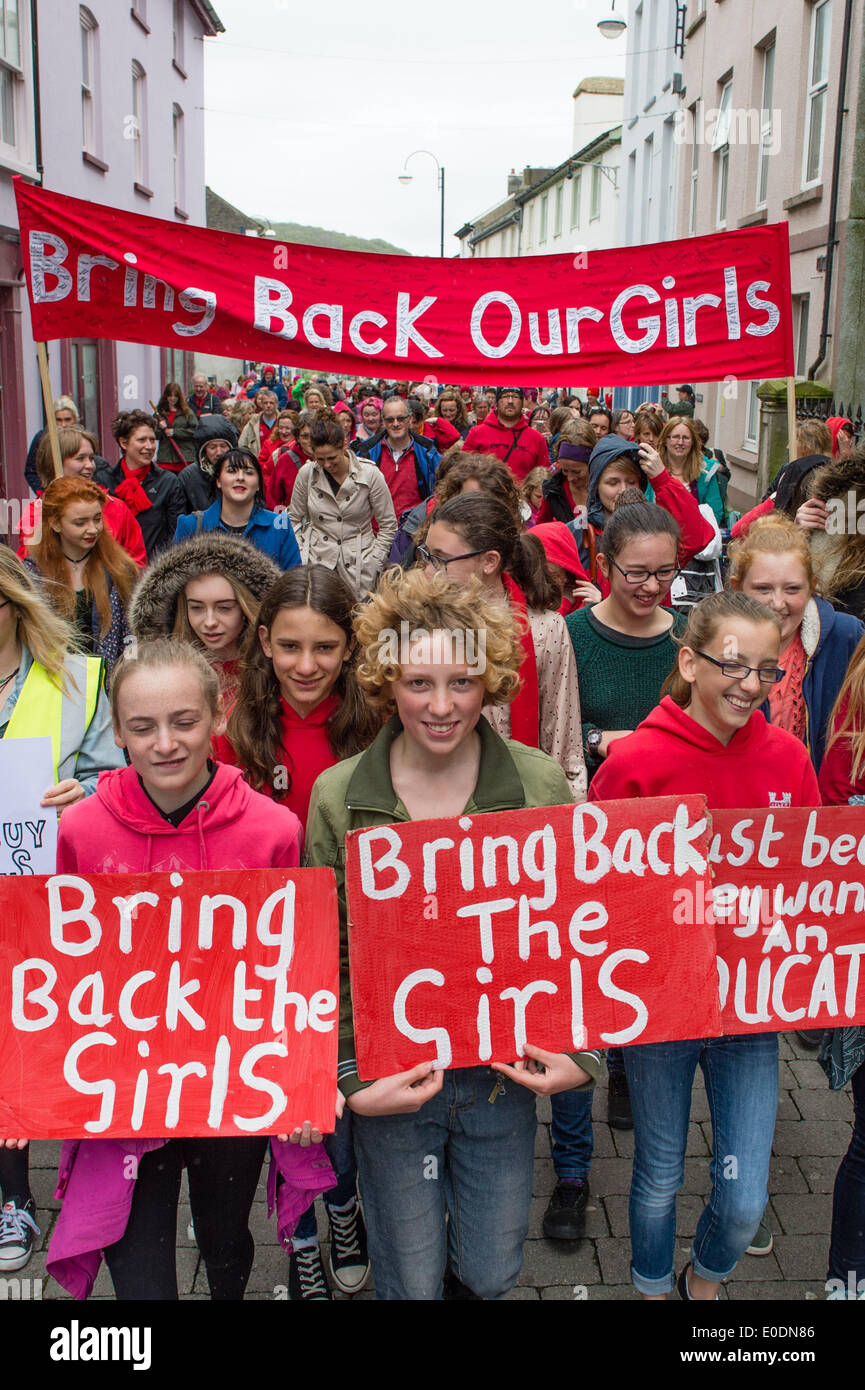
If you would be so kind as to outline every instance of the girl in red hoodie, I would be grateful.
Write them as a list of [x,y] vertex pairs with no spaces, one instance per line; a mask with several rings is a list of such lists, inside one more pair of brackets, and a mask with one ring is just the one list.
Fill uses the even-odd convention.
[[[713,1300],[757,1231],[767,1198],[767,1182],[777,1103],[778,1061],[777,1033],[766,1033],[630,1046],[624,1049],[635,1131],[635,1152],[630,1204],[633,1282],[644,1298],[665,1299],[674,1287],[675,1203],[683,1178],[693,1076],[699,1063],[706,1079],[715,1145],[712,1196],[699,1221],[690,1260],[679,1277],[678,1288],[683,1299]],[[629,737],[614,741],[590,786],[591,801],[704,792],[711,807],[814,806],[821,804],[815,774],[805,746],[787,731],[768,724],[758,707],[783,673],[778,667],[782,624],[771,610],[739,591],[709,596],[692,610],[665,698]],[[737,1156],[736,1181],[731,1180],[723,1155]]]
[[[351,624],[355,596],[336,572],[319,565],[300,566],[283,574],[266,594],[259,615],[257,632],[247,646],[239,695],[230,719],[227,736],[216,741],[217,755],[224,762],[239,762],[252,786],[288,806],[305,825],[312,788],[320,773],[369,746],[383,721],[363,696],[355,676],[356,645]],[[346,1110],[325,1143],[338,1183],[327,1195],[326,1204],[331,1234],[330,1267],[334,1282],[343,1293],[352,1294],[364,1288],[369,1273],[363,1217],[356,1201],[357,1168],[354,1155],[350,1111]],[[300,1219],[291,1242],[289,1288],[292,1300],[319,1301],[332,1298],[322,1264],[314,1205]]]
[[[125,749],[131,765],[101,776],[95,794],[64,812],[59,831],[58,872],[83,874],[297,867],[303,830],[295,814],[250,790],[238,770],[210,761],[211,737],[225,729],[217,677],[201,653],[177,639],[160,638],[140,645],[136,657],[124,659],[115,670],[111,696],[116,744]],[[64,1145],[61,1167],[65,1175],[64,1207],[51,1244],[64,1250],[60,1274],[76,1292],[92,1283],[103,1250],[118,1299],[177,1299],[175,1237],[182,1168],[188,1167],[194,1232],[206,1266],[212,1299],[242,1299],[255,1251],[247,1221],[268,1143],[267,1135],[238,1138],[162,1139],[144,1141],[135,1177],[123,1185],[125,1201],[106,1213],[81,1211],[94,1198],[87,1172],[97,1161],[92,1148],[112,1144],[121,1167],[130,1141],[83,1140]],[[96,1247],[87,1235],[99,1228]]]

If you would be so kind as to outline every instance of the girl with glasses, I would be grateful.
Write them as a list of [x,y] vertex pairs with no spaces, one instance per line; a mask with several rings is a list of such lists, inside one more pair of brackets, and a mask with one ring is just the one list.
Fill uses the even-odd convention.
[[763,695],[769,697],[763,711],[773,724],[789,731],[806,746],[818,774],[823,759],[829,719],[851,659],[865,628],[857,617],[836,611],[829,602],[815,594],[815,572],[807,531],[777,511],[756,521],[744,537],[730,544],[729,588],[739,590],[771,608],[781,623],[780,666],[784,668],[783,678]]
[[[634,1120],[635,1150],[629,1209],[633,1283],[645,1299],[663,1300],[677,1287],[683,1300],[713,1300],[757,1232],[765,1205],[778,1091],[778,1045],[776,1032],[635,1045],[623,1049]],[[820,805],[816,777],[805,747],[790,732],[768,723],[758,707],[781,676],[782,620],[766,606],[740,592],[711,595],[691,611],[665,697],[630,737],[615,741],[590,787],[590,800],[704,793],[712,809]],[[712,1195],[699,1220],[689,1261],[675,1281],[676,1195],[683,1182],[692,1086],[697,1064],[705,1076],[713,1130]],[[735,1181],[723,1158],[736,1155]]]

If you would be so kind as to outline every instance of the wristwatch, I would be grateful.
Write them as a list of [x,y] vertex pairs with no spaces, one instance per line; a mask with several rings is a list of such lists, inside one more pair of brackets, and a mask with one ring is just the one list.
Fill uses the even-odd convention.
[[603,737],[603,732],[597,728],[593,728],[588,733],[586,737],[586,745],[590,752],[597,758],[599,747]]

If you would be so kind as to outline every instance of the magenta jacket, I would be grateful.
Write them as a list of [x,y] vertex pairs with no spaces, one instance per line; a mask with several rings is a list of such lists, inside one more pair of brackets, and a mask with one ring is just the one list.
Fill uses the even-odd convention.
[[[177,830],[164,819],[142,789],[135,769],[128,767],[101,774],[94,795],[64,811],[58,837],[58,873],[88,873],[298,867],[304,831],[291,810],[252,790],[243,780],[239,769],[218,764],[216,776],[205,794]],[[76,1298],[86,1298],[92,1289],[105,1247],[121,1239],[131,1210],[138,1159],[169,1142],[167,1138],[79,1139],[63,1143],[56,1197],[64,1199],[48,1253],[48,1272]],[[272,1140],[273,1161],[269,1186],[275,1188],[277,1169],[285,1179],[277,1198],[280,1239],[287,1239],[301,1214],[317,1194],[336,1183],[322,1145],[302,1148]]]

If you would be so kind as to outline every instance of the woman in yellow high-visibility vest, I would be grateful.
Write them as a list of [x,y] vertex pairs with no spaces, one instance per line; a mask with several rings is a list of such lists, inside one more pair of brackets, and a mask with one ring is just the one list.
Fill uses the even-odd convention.
[[[107,698],[103,689],[102,661],[75,651],[75,631],[50,608],[39,592],[33,579],[11,550],[0,545],[0,738],[51,737],[54,782],[45,792],[40,805],[61,811],[94,791],[100,771],[123,766],[123,755],[115,744]],[[0,1187],[3,1196],[0,1211],[0,1276],[24,1266],[30,1258],[34,1237],[40,1233],[35,1221],[35,1206],[29,1187],[27,1150],[22,1141],[11,1139],[0,1150]]]

